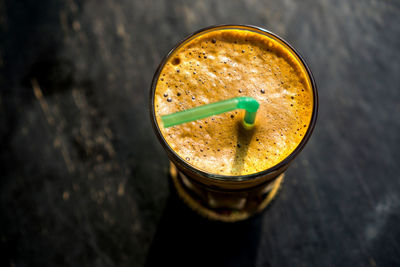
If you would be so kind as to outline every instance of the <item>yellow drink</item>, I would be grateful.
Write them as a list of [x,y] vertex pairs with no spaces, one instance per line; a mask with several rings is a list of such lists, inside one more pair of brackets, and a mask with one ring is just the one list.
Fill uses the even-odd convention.
[[[242,220],[264,209],[276,195],[283,180],[283,173],[308,141],[316,122],[318,102],[317,97],[317,90],[310,71],[301,58],[286,42],[273,34],[257,27],[237,25],[227,25],[203,29],[184,40],[169,53],[157,70],[152,82],[151,99],[151,117],[154,128],[171,161],[170,175],[179,196],[193,209],[208,218],[228,222]],[[242,125],[244,111],[238,110],[167,128],[162,125],[161,116],[239,96],[249,96],[255,98],[260,104],[257,114],[254,128],[247,130]]]

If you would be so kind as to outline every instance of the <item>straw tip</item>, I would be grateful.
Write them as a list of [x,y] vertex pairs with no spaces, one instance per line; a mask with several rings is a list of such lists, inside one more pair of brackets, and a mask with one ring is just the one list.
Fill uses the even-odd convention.
[[256,123],[250,124],[245,122],[247,121],[243,120],[242,121],[242,125],[246,130],[250,130],[254,128],[255,124]]

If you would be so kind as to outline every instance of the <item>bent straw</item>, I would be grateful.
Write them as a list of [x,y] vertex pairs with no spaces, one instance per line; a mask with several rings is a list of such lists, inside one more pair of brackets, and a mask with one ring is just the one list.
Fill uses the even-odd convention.
[[216,115],[237,109],[242,109],[246,110],[244,118],[243,124],[246,129],[250,129],[254,124],[257,111],[259,107],[259,104],[257,100],[251,97],[238,97],[234,98],[200,106],[190,109],[166,115],[161,116],[161,118],[165,128],[181,124]]

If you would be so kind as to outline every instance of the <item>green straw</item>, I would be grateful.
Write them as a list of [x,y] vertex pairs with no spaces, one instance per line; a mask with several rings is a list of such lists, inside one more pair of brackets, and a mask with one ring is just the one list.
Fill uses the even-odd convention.
[[190,109],[166,115],[162,116],[161,117],[163,123],[165,128],[193,121],[204,118],[223,113],[237,109],[245,109],[246,111],[244,118],[243,124],[246,129],[251,129],[254,125],[256,114],[259,107],[257,100],[251,97],[237,97],[234,98],[200,106]]

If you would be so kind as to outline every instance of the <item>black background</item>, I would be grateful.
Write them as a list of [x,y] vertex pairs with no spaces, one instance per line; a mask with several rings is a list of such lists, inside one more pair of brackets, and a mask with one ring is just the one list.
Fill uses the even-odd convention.
[[[1,140],[0,237],[3,266],[195,266],[400,266],[400,153],[400,5],[398,1],[292,1],[184,1],[180,0],[164,1],[122,0],[118,1],[33,0],[29,1],[0,1],[0,136]],[[148,98],[151,79],[163,56],[179,41],[191,32],[210,25],[227,23],[253,24],[271,30],[291,43],[305,59],[313,72],[319,89],[320,110],[317,125],[309,143],[287,172],[284,187],[274,204],[263,214],[245,222],[234,224],[224,224],[207,221],[194,214],[177,199],[168,183],[168,160],[152,130],[148,114]]]

